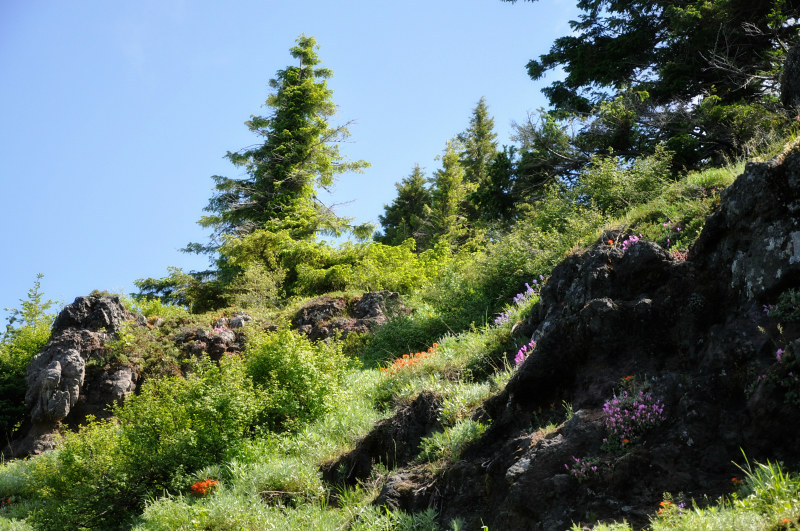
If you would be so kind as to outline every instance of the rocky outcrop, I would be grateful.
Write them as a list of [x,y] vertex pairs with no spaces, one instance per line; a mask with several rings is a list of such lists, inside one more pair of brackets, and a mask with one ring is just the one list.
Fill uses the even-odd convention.
[[[624,247],[615,244],[627,235],[609,231],[586,252],[569,257],[556,267],[542,291],[540,303],[523,329],[533,331],[536,347],[501,392],[484,403],[482,416],[491,426],[461,460],[434,476],[420,469],[400,469],[388,480],[378,502],[411,511],[434,506],[443,522],[456,517],[464,520],[467,528],[483,525],[500,529],[566,529],[573,523],[626,518],[633,526],[644,525],[667,491],[699,500],[731,491],[730,478],[740,473],[731,462],[741,462],[742,448],[751,460],[782,460],[790,466],[800,465],[800,448],[795,444],[800,417],[796,396],[800,396],[800,383],[791,370],[800,359],[800,341],[797,327],[778,328],[761,306],[774,303],[783,290],[800,288],[800,153],[796,150],[772,162],[747,165],[746,171],[723,193],[721,203],[686,258],[674,255],[651,242],[639,241]],[[622,451],[610,449],[603,441],[609,437],[603,406],[622,389],[623,382],[635,382],[663,407],[663,421]],[[536,430],[537,415],[563,400],[571,403],[576,414],[546,435]],[[581,481],[570,469],[576,459],[591,459],[597,468]]]
[[324,340],[338,335],[345,337],[351,333],[367,333],[382,325],[395,313],[408,313],[409,310],[400,303],[398,293],[386,291],[366,293],[362,296],[349,300],[343,297],[333,297],[325,296],[312,301],[299,310],[292,321],[292,327],[314,340]]
[[120,329],[123,323],[135,318],[124,307],[118,297],[104,296],[79,297],[63,309],[54,321],[49,342],[31,361],[26,374],[26,404],[30,411],[30,424],[23,437],[13,442],[3,451],[3,455],[16,457],[39,453],[53,447],[53,434],[62,423],[79,424],[90,414],[100,417],[107,416],[109,405],[122,399],[135,390],[138,376],[135,370],[127,366],[95,367],[87,371],[87,362],[92,359],[103,359],[106,351],[105,345]]

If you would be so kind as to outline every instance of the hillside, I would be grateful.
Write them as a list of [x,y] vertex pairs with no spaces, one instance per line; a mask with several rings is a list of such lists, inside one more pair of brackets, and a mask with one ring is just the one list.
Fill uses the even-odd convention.
[[[78,299],[57,317],[50,342],[34,360],[27,380],[33,424],[25,423],[26,436],[51,442],[24,451],[57,448],[31,460],[6,462],[0,473],[1,520],[10,528],[61,529],[69,527],[165,529],[246,527],[463,528],[565,529],[578,522],[625,521],[638,528],[653,519],[667,492],[674,507],[701,507],[744,488],[730,478],[745,477],[735,464],[783,462],[786,470],[797,470],[797,357],[800,353],[795,301],[800,282],[800,152],[792,146],[768,162],[750,164],[721,195],[718,186],[694,188],[695,198],[718,197],[718,203],[687,252],[666,249],[630,228],[606,228],[597,240],[558,262],[547,279],[519,295],[495,323],[458,334],[447,333],[425,352],[403,356],[379,370],[354,366],[344,350],[375,358],[374,345],[399,336],[397,326],[420,328],[427,317],[384,298],[360,307],[367,298],[347,295],[256,317],[232,310],[193,316],[172,309],[173,317],[133,317],[118,298],[99,294]],[[108,417],[108,407],[136,389],[138,394],[113,410],[118,420],[93,424],[59,442],[48,434],[85,424],[87,414]],[[291,325],[316,338],[333,325],[352,334],[350,340],[313,343],[285,327]],[[798,521],[800,508],[788,501],[782,512],[764,515],[765,522]],[[257,390],[280,389],[294,397],[286,403],[267,400]],[[220,369],[191,361],[208,353]],[[354,333],[360,321],[377,335]],[[169,309],[152,303],[144,312]],[[68,375],[82,372],[86,376],[70,382]],[[196,409],[184,400],[201,400]]]
[[789,47],[800,31],[800,5],[790,1],[747,5],[692,0],[687,3],[579,2],[580,21],[545,54],[527,64],[533,80],[557,69],[564,75],[543,90],[552,107],[513,125],[512,146],[499,146],[485,97],[478,100],[466,128],[449,139],[430,176],[419,164],[396,185],[397,196],[379,217],[381,228],[340,216],[320,199],[342,173],[363,171],[369,162],[344,158],[338,147],[349,138],[348,126],[329,123],[337,108],[315,37],[300,35],[291,49],[292,64],[276,71],[264,109],[245,123],[258,142],[227,154],[237,176],[213,176],[214,190],[199,224],[212,231],[207,242],[187,244],[184,251],[209,257],[208,270],[187,272],[171,266],[164,277],[137,279],[133,296],[96,289],[57,310],[41,291],[40,274],[19,308],[11,310],[0,344],[0,530],[504,529],[791,529],[800,527],[800,451],[796,443],[800,412],[800,45]]

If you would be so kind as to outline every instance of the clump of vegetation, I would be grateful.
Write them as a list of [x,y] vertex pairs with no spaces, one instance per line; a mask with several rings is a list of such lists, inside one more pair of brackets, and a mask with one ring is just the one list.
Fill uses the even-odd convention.
[[335,399],[343,377],[352,366],[351,361],[343,355],[341,343],[311,342],[305,337],[291,330],[286,329],[271,333],[254,333],[250,335],[244,363],[254,386],[265,394],[267,401],[260,414],[259,423],[269,429],[280,431],[299,426],[319,417],[329,410],[331,401]]

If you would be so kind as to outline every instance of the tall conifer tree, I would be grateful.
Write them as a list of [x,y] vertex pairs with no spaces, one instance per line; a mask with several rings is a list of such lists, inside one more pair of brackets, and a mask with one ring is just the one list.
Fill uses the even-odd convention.
[[464,171],[466,182],[481,183],[487,179],[489,165],[494,158],[498,151],[497,136],[494,130],[494,119],[489,114],[485,98],[481,97],[472,113],[469,125],[466,131],[458,135],[458,139],[461,145],[460,161]]
[[331,127],[327,121],[336,111],[326,80],[332,76],[332,70],[320,67],[315,38],[302,35],[289,52],[299,63],[279,71],[269,84],[274,91],[265,103],[273,112],[267,116],[253,116],[245,123],[250,130],[264,139],[262,144],[236,152],[228,152],[226,156],[233,164],[245,169],[246,177],[237,179],[214,175],[216,193],[205,209],[213,214],[201,218],[200,224],[215,229],[215,236],[224,235],[242,236],[263,228],[273,231],[287,229],[294,239],[307,239],[320,232],[339,234],[345,228],[346,222],[338,217],[317,198],[319,188],[328,189],[338,173],[361,170],[368,165],[365,161],[347,162],[340,155],[337,144],[350,135],[346,127]]

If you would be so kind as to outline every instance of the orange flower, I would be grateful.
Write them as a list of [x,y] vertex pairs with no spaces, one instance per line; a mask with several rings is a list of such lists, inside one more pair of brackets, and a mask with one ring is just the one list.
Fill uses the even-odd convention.
[[669,501],[665,500],[665,501],[660,502],[660,506],[663,507],[668,507],[673,504]]
[[206,479],[205,481],[199,481],[191,486],[191,489],[194,494],[198,496],[203,496],[207,494],[219,483],[217,480]]
[[732,483],[737,485],[742,483],[742,481],[736,477],[731,478],[731,480]]
[[627,376],[622,380],[627,381],[633,378],[634,377],[630,375],[628,376]]
[[608,245],[611,246],[613,246],[613,240],[609,239],[608,241]]
[[781,523],[784,525],[787,525],[792,521],[788,518],[784,518]]
[[626,438],[621,440],[622,444],[626,444],[630,443],[630,440]]

